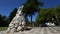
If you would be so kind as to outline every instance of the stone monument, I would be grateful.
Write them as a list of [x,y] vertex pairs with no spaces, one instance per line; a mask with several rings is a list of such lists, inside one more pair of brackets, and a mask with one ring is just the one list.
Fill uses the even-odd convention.
[[21,8],[20,6],[17,12],[15,17],[14,17],[9,25],[9,26],[7,30],[7,32],[16,32],[20,31],[24,28],[26,24],[24,16],[22,11],[24,6],[22,4]]

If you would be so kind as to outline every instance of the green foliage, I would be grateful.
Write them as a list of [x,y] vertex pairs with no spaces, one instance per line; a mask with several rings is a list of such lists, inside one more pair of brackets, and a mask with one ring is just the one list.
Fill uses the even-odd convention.
[[44,16],[46,16],[48,11],[45,9],[41,9],[39,13],[38,14],[38,15],[36,19],[36,23],[37,25],[42,24],[46,23],[45,22],[44,20],[46,20],[46,17]]
[[29,15],[33,14],[32,15],[36,12],[37,12],[37,11],[39,8],[40,2],[39,2],[36,0],[28,0],[26,1],[28,2],[24,3],[23,14],[24,12],[26,16]]
[[42,25],[47,22],[53,22],[52,19],[53,17],[55,22],[56,20],[55,24],[58,25],[58,18],[60,14],[60,10],[59,12],[60,9],[58,8],[49,8],[47,9],[41,9],[39,13],[38,14],[37,18],[36,19],[36,23],[38,24],[42,24]]
[[56,16],[59,26],[60,24],[60,6],[59,4],[55,10],[56,10],[56,14],[57,18]]
[[8,18],[6,16],[2,16],[0,13],[0,27],[4,27],[8,25],[6,24],[8,24],[6,19]]

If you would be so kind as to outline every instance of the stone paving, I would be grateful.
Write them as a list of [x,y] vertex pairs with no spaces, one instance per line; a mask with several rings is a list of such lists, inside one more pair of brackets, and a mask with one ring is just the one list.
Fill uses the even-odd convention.
[[0,34],[60,34],[60,27],[33,27],[31,30],[27,31],[19,32],[11,33],[7,33],[4,31],[0,31]]

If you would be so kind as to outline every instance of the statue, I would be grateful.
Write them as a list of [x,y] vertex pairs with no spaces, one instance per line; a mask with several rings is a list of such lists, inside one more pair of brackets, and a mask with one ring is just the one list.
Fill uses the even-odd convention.
[[14,17],[9,25],[8,30],[7,28],[7,32],[15,32],[23,30],[21,29],[24,28],[26,24],[24,16],[22,10],[24,6],[22,4],[21,8],[20,6],[17,12],[15,17]]

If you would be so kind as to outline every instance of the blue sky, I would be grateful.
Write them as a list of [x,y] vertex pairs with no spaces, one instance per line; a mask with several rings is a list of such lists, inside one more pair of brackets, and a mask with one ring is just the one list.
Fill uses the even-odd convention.
[[[9,16],[11,11],[15,8],[17,8],[22,5],[22,4],[26,2],[26,0],[0,0],[0,14],[4,15]],[[52,8],[50,7],[56,8],[59,3],[60,5],[60,0],[42,0],[43,3],[44,1],[44,6],[41,8]],[[33,21],[34,21],[37,15],[37,14],[33,16]],[[39,0],[39,1],[40,1],[41,0]]]

